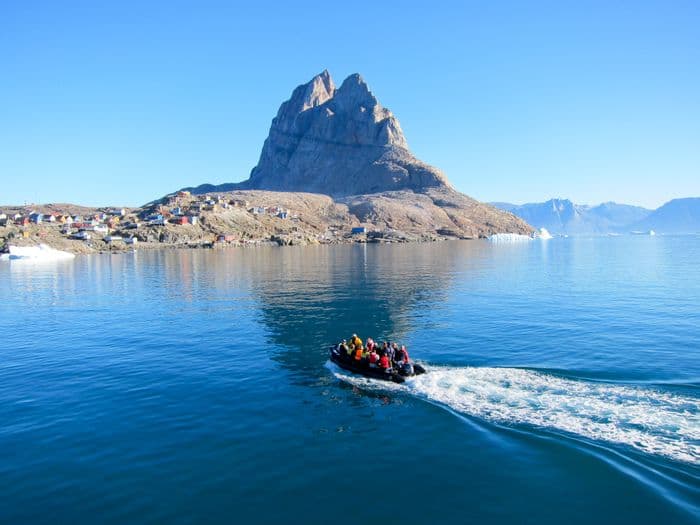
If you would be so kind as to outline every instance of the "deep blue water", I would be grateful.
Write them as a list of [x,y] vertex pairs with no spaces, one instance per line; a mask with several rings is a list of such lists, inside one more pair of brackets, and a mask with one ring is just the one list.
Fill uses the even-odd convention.
[[[417,245],[239,249],[227,251],[168,251],[83,257],[54,263],[0,262],[0,486],[2,523],[538,523],[699,523],[700,511],[700,236],[557,239],[516,245],[494,245],[481,241]],[[344,375],[327,363],[327,344],[353,333],[407,343],[412,357],[427,363],[429,373],[398,388]]]

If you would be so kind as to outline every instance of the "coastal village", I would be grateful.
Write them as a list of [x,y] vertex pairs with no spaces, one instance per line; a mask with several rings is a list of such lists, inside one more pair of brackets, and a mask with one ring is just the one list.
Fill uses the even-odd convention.
[[[55,204],[0,208],[0,251],[9,244],[28,245],[43,243],[75,253],[86,253],[160,247],[218,248],[240,246],[314,244],[326,244],[342,242],[376,242],[385,236],[358,221],[344,210],[336,210],[332,199],[321,203],[313,202],[322,196],[310,195],[305,199],[285,199],[284,194],[257,191],[194,195],[187,191],[179,191],[143,207],[134,209],[114,207],[92,208]],[[289,206],[299,202],[306,203],[306,210],[292,210]],[[386,242],[399,241],[404,237],[397,235],[392,239],[387,236]],[[274,195],[283,195],[280,200],[288,202],[277,202]]]

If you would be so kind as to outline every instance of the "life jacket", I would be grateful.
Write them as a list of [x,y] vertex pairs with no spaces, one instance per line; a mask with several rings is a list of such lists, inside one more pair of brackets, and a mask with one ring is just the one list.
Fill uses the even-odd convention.
[[358,346],[356,350],[355,351],[355,355],[354,359],[358,361],[362,359],[363,352],[362,348]]
[[380,362],[379,363],[381,368],[388,369],[390,366],[389,360],[387,356],[385,355],[380,358]]
[[408,352],[404,349],[399,349],[396,355],[396,361],[401,361],[408,362],[409,360]]
[[371,352],[369,355],[369,362],[373,364],[377,362],[379,360],[379,356],[374,352]]

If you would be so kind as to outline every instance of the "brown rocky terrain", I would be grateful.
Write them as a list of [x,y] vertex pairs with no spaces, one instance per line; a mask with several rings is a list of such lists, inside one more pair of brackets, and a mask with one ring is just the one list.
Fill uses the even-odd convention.
[[[120,222],[102,233],[92,232],[90,240],[78,240],[70,238],[78,228],[57,222],[22,225],[12,224],[0,228],[0,251],[5,244],[23,246],[44,243],[55,248],[76,253],[117,252],[136,248],[143,249],[167,247],[215,247],[263,244],[294,245],[357,242],[422,242],[460,238],[465,239],[487,236],[504,230],[528,233],[530,228],[515,217],[455,192],[435,189],[419,194],[407,190],[349,197],[336,200],[326,195],[295,192],[277,192],[258,190],[243,190],[218,194],[210,198],[219,203],[197,212],[199,221],[195,224],[176,224],[178,217],[167,211],[177,206],[187,211],[210,196],[170,197],[144,208],[128,210]],[[62,205],[48,205],[29,208],[0,208],[1,212],[29,214],[32,210],[42,210],[46,213],[67,214],[67,210],[78,210],[85,216],[97,214],[99,209]],[[161,212],[165,218],[162,224],[152,224],[146,216]],[[106,242],[107,234],[122,237],[120,241]],[[132,236],[139,242],[129,246],[122,240]],[[352,228],[365,228],[365,232],[353,234]]]

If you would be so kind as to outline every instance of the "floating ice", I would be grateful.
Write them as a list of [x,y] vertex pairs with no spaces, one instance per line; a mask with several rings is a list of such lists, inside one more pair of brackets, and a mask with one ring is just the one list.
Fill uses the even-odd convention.
[[647,388],[568,379],[530,370],[506,368],[456,367],[431,367],[426,374],[409,380],[403,385],[367,379],[342,372],[334,372],[336,376],[361,388],[400,391],[412,394],[460,413],[501,424],[518,425],[529,425],[548,430],[570,433],[592,440],[629,446],[646,453],[659,455],[686,462],[700,464],[700,399]]
[[18,247],[20,246],[9,246],[9,254],[4,254],[3,260],[63,260],[75,258],[75,255],[71,253],[54,249],[44,244],[41,244],[37,246]]
[[490,242],[499,244],[502,243],[513,243],[528,242],[533,240],[533,238],[529,236],[525,235],[510,233],[500,233],[489,236],[488,239]]
[[539,239],[543,240],[547,240],[552,239],[552,236],[549,231],[545,228],[540,228],[539,231]]

